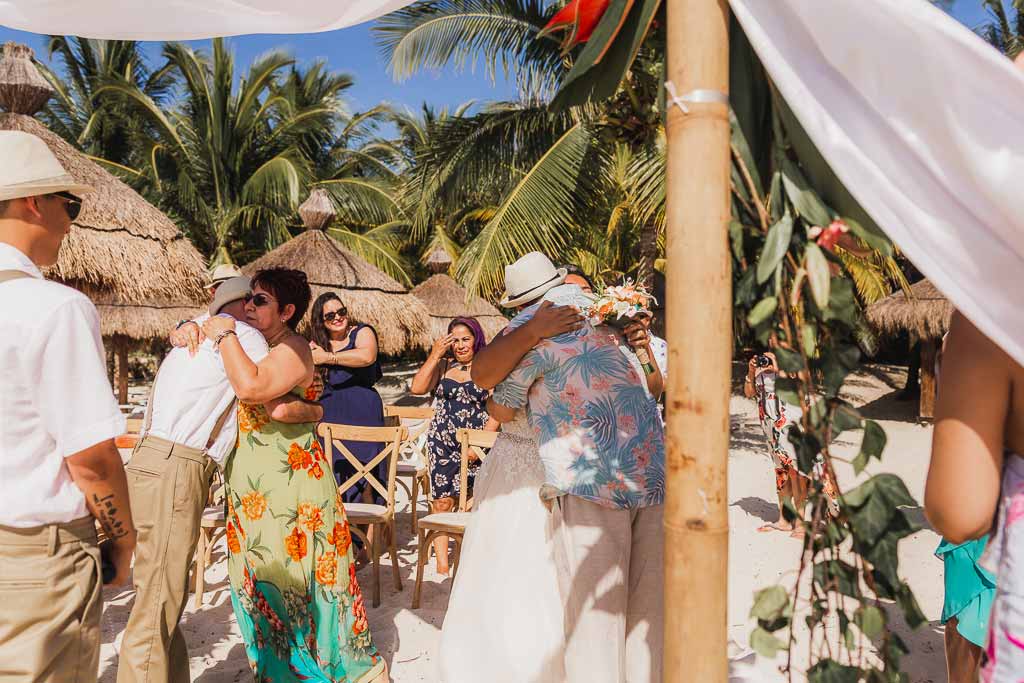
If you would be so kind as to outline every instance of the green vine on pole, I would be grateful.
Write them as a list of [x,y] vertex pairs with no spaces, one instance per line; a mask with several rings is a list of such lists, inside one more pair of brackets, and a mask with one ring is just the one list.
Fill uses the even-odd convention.
[[[872,459],[880,459],[887,441],[884,430],[839,396],[845,380],[861,363],[857,334],[862,325],[863,304],[842,256],[845,250],[878,250],[891,255],[892,248],[885,238],[830,208],[807,180],[780,117],[778,95],[769,91],[770,125],[768,162],[758,166],[738,119],[733,119],[733,222],[729,229],[736,277],[734,297],[738,328],[775,352],[781,370],[788,376],[777,381],[777,392],[785,403],[805,407],[800,423],[789,431],[800,471],[811,476],[806,514],[787,503],[784,513],[788,520],[802,525],[805,535],[794,587],[767,587],[756,594],[751,616],[758,621],[749,643],[759,654],[771,658],[788,649],[786,668],[791,680],[797,669],[797,625],[801,616],[808,631],[806,669],[810,683],[886,683],[910,680],[899,668],[908,646],[891,630],[889,605],[897,606],[912,629],[925,622],[911,589],[899,576],[897,543],[921,528],[904,511],[917,505],[902,481],[893,474],[877,474],[850,491],[838,492],[837,513],[831,511],[825,481],[836,481],[830,446],[842,432],[863,431],[861,448],[852,465],[859,475]],[[766,190],[759,177],[770,179]]]

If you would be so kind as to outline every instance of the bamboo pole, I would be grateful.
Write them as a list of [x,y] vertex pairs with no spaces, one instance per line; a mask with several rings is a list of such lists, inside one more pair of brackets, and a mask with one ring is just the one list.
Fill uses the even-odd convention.
[[[666,309],[667,333],[670,344],[667,426],[665,533],[665,619],[664,682],[727,683],[728,516],[727,479],[732,342],[732,282],[728,246],[730,143],[728,108],[723,104],[691,103],[687,114],[674,105],[667,115],[667,292],[671,292]],[[726,0],[667,0],[668,77],[680,95],[699,89],[728,92],[728,8]]]

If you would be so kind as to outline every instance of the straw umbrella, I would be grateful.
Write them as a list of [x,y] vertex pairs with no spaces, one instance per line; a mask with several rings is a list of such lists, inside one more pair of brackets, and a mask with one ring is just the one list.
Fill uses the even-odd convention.
[[[727,651],[728,509],[727,487],[732,307],[731,267],[727,230],[729,222],[730,130],[728,107],[724,104],[691,102],[686,107],[670,106],[666,118],[667,160],[667,290],[681,292],[701,292],[701,296],[673,296],[666,309],[670,353],[667,406],[665,537],[665,588],[664,681],[723,683],[728,679]],[[680,94],[701,90],[727,93],[729,80],[729,12],[726,0],[666,0],[667,76]]]
[[935,366],[940,340],[948,330],[954,307],[928,280],[922,280],[910,287],[910,297],[901,290],[868,307],[867,316],[869,323],[882,334],[890,336],[905,332],[909,334],[912,342],[921,341],[921,391],[919,411],[920,418],[934,418],[936,390]]
[[480,324],[488,341],[507,326],[508,320],[492,305],[480,297],[469,297],[468,292],[449,276],[444,274],[436,274],[414,288],[411,293],[424,303],[430,315],[430,335],[435,339],[442,337],[446,334],[449,323],[456,317],[475,317]]
[[93,300],[99,310],[103,335],[111,342],[118,359],[118,389],[121,402],[127,402],[127,356],[130,343],[164,336],[177,320],[193,315],[204,300],[205,265],[203,258],[169,218],[131,189],[33,118],[53,92],[32,61],[31,48],[7,42],[0,65],[0,130],[22,131],[40,137],[74,178],[97,189],[84,202],[83,210],[63,244],[57,264],[48,270],[47,277],[79,289]]
[[[428,348],[431,343],[428,327],[429,313],[421,301],[408,293],[402,285],[343,246],[325,232],[335,215],[334,207],[324,190],[316,189],[298,210],[307,230],[242,269],[249,276],[262,269],[280,267],[302,270],[307,274],[315,298],[328,290],[337,293],[356,321],[373,326],[377,330],[379,348],[382,354],[396,355],[414,348]],[[307,315],[304,326],[310,322]]]
[[435,274],[444,273],[448,272],[453,262],[451,256],[445,248],[441,246],[437,246],[430,253],[425,262],[428,268]]

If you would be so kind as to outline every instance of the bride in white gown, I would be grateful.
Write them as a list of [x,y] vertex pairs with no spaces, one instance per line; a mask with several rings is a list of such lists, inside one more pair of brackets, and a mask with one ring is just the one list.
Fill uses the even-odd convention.
[[522,412],[515,421],[506,424],[477,475],[474,491],[474,512],[466,533],[440,643],[440,680],[444,683],[560,683],[564,681],[563,658],[564,648],[563,614],[553,560],[546,530],[547,512],[538,494],[545,477],[534,434]]

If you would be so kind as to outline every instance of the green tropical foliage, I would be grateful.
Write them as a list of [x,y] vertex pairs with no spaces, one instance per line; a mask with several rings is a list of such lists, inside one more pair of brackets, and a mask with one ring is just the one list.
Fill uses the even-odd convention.
[[1010,0],[1008,9],[1005,0],[982,0],[982,4],[989,14],[990,21],[977,29],[979,34],[992,45],[1012,59],[1017,57],[1024,49],[1024,0]]
[[82,150],[92,158],[129,181],[134,180],[128,168],[136,157],[136,140],[147,132],[144,122],[130,115],[129,108],[111,98],[96,95],[103,86],[118,83],[129,83],[160,106],[166,106],[176,83],[175,75],[168,69],[151,70],[143,57],[139,44],[131,41],[104,41],[72,37],[52,36],[48,39],[47,52],[60,66],[61,76],[44,67],[42,71],[56,91],[40,117],[49,128]]
[[448,251],[461,253],[453,273],[470,291],[490,296],[500,288],[504,264],[531,250],[541,250],[562,261],[575,262],[601,280],[652,272],[664,220],[663,133],[657,107],[657,49],[641,50],[641,67],[633,70],[621,96],[606,103],[552,110],[546,100],[572,71],[572,59],[563,56],[557,40],[536,38],[557,7],[533,0],[476,0],[472,2],[420,2],[383,18],[374,29],[396,77],[449,66],[459,69],[482,62],[489,73],[510,72],[521,88],[519,102],[489,104],[476,113],[434,122],[429,138],[422,138],[404,188],[413,223],[411,239],[430,249],[439,244],[458,245]]

